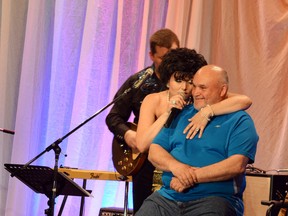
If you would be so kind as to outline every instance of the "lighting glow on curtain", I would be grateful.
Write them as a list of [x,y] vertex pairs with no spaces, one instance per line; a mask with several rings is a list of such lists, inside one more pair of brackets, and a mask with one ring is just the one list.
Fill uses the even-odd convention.
[[[62,151],[58,165],[82,169],[114,171],[111,155],[112,136],[105,124],[105,118],[109,109],[97,114],[102,108],[112,101],[112,98],[122,83],[132,74],[144,67],[144,63],[149,63],[147,42],[148,36],[142,37],[142,26],[145,26],[145,31],[149,34],[164,27],[168,1],[149,2],[145,1],[27,1],[23,7],[26,11],[26,22],[25,35],[19,92],[19,99],[17,103],[17,112],[15,129],[18,135],[14,137],[11,162],[24,164],[45,150],[48,146],[74,129],[82,122],[94,115],[95,117],[60,143]],[[9,182],[6,215],[42,215],[47,206],[47,197],[34,193],[25,185],[14,177]],[[85,205],[86,214],[97,215],[101,207],[123,207],[124,191],[124,182],[102,181],[88,181],[87,189],[92,190],[94,198],[87,198]],[[80,197],[69,197],[66,203],[64,211],[66,215],[78,215],[80,202]],[[53,167],[55,163],[53,150],[45,153],[32,164]],[[129,207],[132,208],[132,186],[130,183],[129,202]],[[56,212],[59,208],[62,199],[60,195],[57,199]],[[144,43],[145,53],[139,53],[141,43]],[[137,59],[140,58],[147,59],[139,65]],[[4,6],[16,7],[13,3]],[[74,180],[81,185],[83,180]],[[19,193],[25,195],[19,200]]]
[[[0,1],[0,127],[15,130],[15,136],[0,133],[0,162],[25,164],[46,149],[51,144],[68,133],[91,116],[98,115],[61,142],[62,155],[60,153],[59,165],[88,170],[114,171],[111,154],[112,135],[105,125],[105,118],[110,108],[98,114],[101,109],[113,100],[114,95],[120,86],[130,75],[151,64],[149,57],[149,36],[159,28],[167,27],[173,30],[181,40],[181,45],[190,48],[194,48],[205,56],[209,63],[216,64],[226,69],[229,74],[231,91],[248,95],[253,101],[253,105],[248,111],[254,120],[260,138],[256,157],[255,166],[265,169],[288,168],[287,156],[288,126],[288,76],[288,2],[284,0],[254,0],[233,1],[229,0],[214,1],[208,0],[118,0],[40,0]],[[11,178],[3,167],[0,179],[0,214],[8,216],[37,215],[44,215],[44,209],[48,208],[46,195],[37,194],[16,178]],[[100,207],[123,207],[124,189],[124,182],[106,181],[87,181],[87,189],[91,190],[94,197],[85,199],[85,215],[98,215]],[[80,197],[68,197],[64,210],[63,215],[79,215]],[[31,164],[54,168],[54,151],[50,150]],[[132,184],[129,184],[129,207],[132,208]],[[63,196],[56,198],[56,212],[59,211]],[[82,186],[82,179],[74,181]]]

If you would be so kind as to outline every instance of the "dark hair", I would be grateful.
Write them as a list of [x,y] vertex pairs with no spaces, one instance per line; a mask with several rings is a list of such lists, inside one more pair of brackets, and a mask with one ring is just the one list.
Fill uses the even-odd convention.
[[168,49],[170,49],[171,48],[173,43],[177,43],[176,44],[179,48],[180,44],[179,40],[176,34],[172,31],[169,29],[165,28],[157,31],[150,37],[150,50],[154,55],[156,52],[156,46],[164,47]]
[[171,76],[174,74],[175,78],[178,79],[184,80],[188,80],[192,79],[194,75],[199,69],[207,64],[206,60],[205,60],[204,56],[198,53],[193,49],[183,48],[176,48],[178,49],[173,49],[167,53],[163,56],[163,59],[158,69],[160,76],[161,81],[165,84],[167,84]]

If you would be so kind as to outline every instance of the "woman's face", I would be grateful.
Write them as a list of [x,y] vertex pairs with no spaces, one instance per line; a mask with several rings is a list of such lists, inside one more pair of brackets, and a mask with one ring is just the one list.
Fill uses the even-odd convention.
[[192,79],[176,79],[174,75],[176,74],[174,73],[170,78],[169,82],[168,83],[170,96],[175,96],[173,95],[180,94],[185,99],[191,97],[193,85]]

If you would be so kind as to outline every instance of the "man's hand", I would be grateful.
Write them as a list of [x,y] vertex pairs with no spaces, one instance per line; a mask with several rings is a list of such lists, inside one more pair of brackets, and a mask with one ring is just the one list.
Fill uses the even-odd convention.
[[183,187],[187,188],[192,186],[198,182],[197,179],[196,173],[195,172],[196,168],[190,166],[182,163],[174,163],[172,167],[171,166],[171,171],[175,177],[179,180]]
[[172,177],[172,179],[170,183],[170,188],[176,191],[177,192],[181,193],[182,192],[186,189],[190,187],[188,187],[182,184],[178,178],[174,177]]
[[127,145],[134,150],[137,150],[136,145],[136,131],[131,130],[127,130],[125,134],[124,135],[124,139]]

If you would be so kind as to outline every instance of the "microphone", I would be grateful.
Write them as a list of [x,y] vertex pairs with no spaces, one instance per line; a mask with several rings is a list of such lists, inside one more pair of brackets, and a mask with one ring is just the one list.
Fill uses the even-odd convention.
[[[177,117],[177,116],[181,111],[182,110],[174,107],[172,108],[167,120],[166,121],[164,125],[164,127],[169,128],[171,123],[172,123],[173,119]],[[183,92],[178,92],[178,94],[182,96],[188,104],[190,103],[191,99],[191,97],[189,97],[187,98]]]
[[153,74],[153,70],[152,68],[148,68],[140,78],[133,84],[132,88],[136,89],[140,87],[144,82],[145,81]]
[[164,127],[169,128],[174,118],[178,117],[176,116],[182,111],[179,109],[174,107],[172,108],[167,120],[166,121],[164,125]]
[[5,133],[14,134],[16,133],[13,131],[2,128],[0,128],[0,132],[1,131]]

